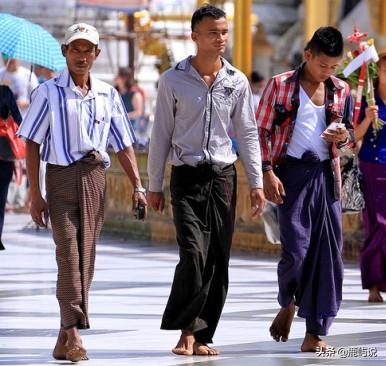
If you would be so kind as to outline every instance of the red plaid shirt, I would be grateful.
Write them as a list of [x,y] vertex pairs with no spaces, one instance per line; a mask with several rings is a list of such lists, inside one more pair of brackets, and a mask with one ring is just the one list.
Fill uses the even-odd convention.
[[[267,84],[262,94],[256,116],[262,153],[263,171],[271,170],[275,166],[284,163],[287,149],[291,139],[295,124],[297,112],[300,103],[299,98],[300,74],[304,65],[304,63],[299,69],[290,71],[274,76]],[[350,90],[348,84],[332,75],[330,78],[325,81],[326,91],[326,123],[327,125],[334,121],[343,122],[350,133],[350,144],[354,143],[352,121],[352,104]],[[345,146],[345,144],[338,146],[334,144],[330,144],[330,157],[334,160],[336,177],[340,182],[340,168],[338,162],[338,157],[336,149]]]

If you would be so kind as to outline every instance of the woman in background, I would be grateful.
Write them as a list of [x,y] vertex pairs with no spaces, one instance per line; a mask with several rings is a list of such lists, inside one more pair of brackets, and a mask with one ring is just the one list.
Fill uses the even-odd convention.
[[[8,141],[8,138],[4,136],[0,136],[0,251],[5,249],[1,239],[4,222],[4,216],[9,184],[11,182],[14,169],[14,165],[15,157]],[[0,124],[8,123],[11,118],[18,124],[21,124],[22,118],[15,99],[14,95],[9,87],[4,85],[0,85]]]
[[120,67],[118,73],[115,79],[116,87],[120,94],[127,110],[129,119],[134,123],[136,119],[137,119],[143,115],[144,104],[143,97],[137,87],[134,78],[133,74],[130,68]]
[[361,112],[359,118],[360,122],[355,130],[356,141],[362,140],[362,145],[359,154],[360,166],[363,176],[363,187],[365,202],[365,207],[363,211],[363,217],[365,232],[365,241],[360,253],[360,262],[362,282],[362,287],[369,290],[368,302],[384,302],[380,291],[386,291],[386,127],[384,123],[379,131],[373,128],[373,122],[377,117],[386,122],[386,53],[382,53],[377,65],[378,75],[375,85],[376,106],[368,106],[366,102],[362,103]]

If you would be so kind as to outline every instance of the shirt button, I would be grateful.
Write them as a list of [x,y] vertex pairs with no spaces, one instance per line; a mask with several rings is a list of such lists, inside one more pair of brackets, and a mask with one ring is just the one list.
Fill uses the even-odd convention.
[[376,162],[378,159],[378,157],[375,157]]
[[375,144],[374,143],[373,148],[376,148],[378,146]]
[[374,138],[372,138],[371,137],[370,142],[374,142]]

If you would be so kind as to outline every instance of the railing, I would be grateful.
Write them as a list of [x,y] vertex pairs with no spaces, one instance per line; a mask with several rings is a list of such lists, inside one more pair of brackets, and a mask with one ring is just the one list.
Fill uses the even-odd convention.
[[[160,215],[149,210],[148,218],[145,222],[137,221],[131,211],[131,204],[132,188],[128,179],[119,164],[115,154],[111,155],[112,164],[107,173],[108,184],[107,188],[106,219],[105,230],[117,233],[122,236],[158,242],[164,242],[175,243],[175,234],[170,203],[169,185],[170,173],[170,167],[167,168],[165,176],[165,193],[166,203],[164,215]],[[261,219],[252,220],[250,216],[249,190],[245,173],[241,163],[237,161],[238,183],[238,198],[236,218],[236,225],[233,243],[234,248],[253,251],[257,253],[279,253],[281,246],[268,243],[265,236]],[[343,216],[344,240],[344,252],[345,258],[357,258],[363,241],[363,232],[361,219],[359,214],[352,214]],[[147,159],[147,153],[136,153],[142,181],[145,187],[148,182],[146,169]]]

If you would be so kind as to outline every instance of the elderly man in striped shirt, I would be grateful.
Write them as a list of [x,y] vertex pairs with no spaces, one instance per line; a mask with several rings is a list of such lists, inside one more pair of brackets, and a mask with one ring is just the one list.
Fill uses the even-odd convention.
[[[339,65],[343,51],[343,37],[337,29],[330,27],[323,27],[317,30],[305,48],[305,62],[297,71],[290,71],[273,77],[268,83],[262,95],[257,113],[257,119],[263,155],[264,191],[267,199],[279,205],[280,238],[282,245],[281,257],[278,265],[279,301],[281,308],[270,329],[272,337],[277,341],[287,341],[296,306],[299,308],[298,315],[306,319],[306,332],[301,351],[314,351],[327,348],[327,344],[319,337],[326,335],[341,303],[343,270],[342,253],[341,206],[339,197],[340,185],[340,173],[337,149],[345,147],[352,139],[350,90],[347,84],[332,75]],[[339,122],[339,128],[334,129],[332,122]]]
[[[27,140],[27,170],[31,192],[31,217],[40,226],[47,226],[48,215],[51,221],[56,250],[56,258],[58,267],[57,296],[60,306],[61,326],[53,355],[55,359],[66,359],[74,362],[88,358],[78,330],[89,328],[88,309],[88,294],[94,272],[95,254],[95,247],[103,222],[104,210],[105,170],[111,164],[106,149],[110,144],[117,153],[120,163],[127,174],[134,188],[133,199],[133,208],[140,203],[146,207],[146,200],[140,178],[132,144],[135,140],[135,136],[123,104],[118,93],[114,88],[90,75],[91,68],[100,51],[99,46],[99,36],[97,30],[91,25],[80,23],[69,27],[66,32],[62,52],[66,59],[67,66],[58,76],[40,85],[33,93],[31,106],[17,133]],[[46,182],[47,202],[43,199],[39,186],[39,159],[47,162]]]

